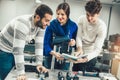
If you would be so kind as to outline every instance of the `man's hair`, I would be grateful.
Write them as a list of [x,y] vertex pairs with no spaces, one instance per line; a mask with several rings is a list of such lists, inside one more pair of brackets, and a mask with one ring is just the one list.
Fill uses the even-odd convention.
[[64,10],[64,11],[68,18],[69,18],[70,11],[70,7],[68,3],[64,2],[64,3],[59,4],[56,10],[57,11],[61,9]]
[[35,11],[35,15],[39,15],[41,19],[45,16],[46,12],[47,13],[51,15],[53,15],[53,13],[51,9],[51,8],[44,4],[41,4],[40,7],[39,5]]
[[87,2],[85,8],[85,10],[91,14],[96,14],[97,12],[97,15],[100,11],[102,7],[101,2],[98,0],[91,0]]

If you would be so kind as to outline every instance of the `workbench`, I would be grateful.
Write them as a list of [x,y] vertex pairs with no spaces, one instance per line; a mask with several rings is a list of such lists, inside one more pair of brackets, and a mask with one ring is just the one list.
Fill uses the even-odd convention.
[[[67,73],[67,71],[61,71],[61,70],[52,70],[53,71],[49,70],[49,77],[46,78],[45,80],[58,80],[58,72],[60,72],[60,71],[62,72],[65,78],[66,78],[66,73]],[[40,77],[38,77],[38,74],[34,72],[26,72],[26,74],[28,78],[28,80],[40,80]],[[100,80],[100,78],[99,77],[88,77],[88,76],[82,76],[82,74],[79,72],[79,80]],[[16,80],[16,71],[15,70],[12,70],[8,75],[5,80]],[[66,80],[66,79],[65,80]]]

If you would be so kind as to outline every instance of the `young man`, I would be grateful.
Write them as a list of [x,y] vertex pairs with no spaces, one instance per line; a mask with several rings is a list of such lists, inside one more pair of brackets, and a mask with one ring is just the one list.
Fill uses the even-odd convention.
[[4,80],[7,75],[13,67],[15,64],[16,66],[18,78],[17,76],[17,80],[26,80],[26,78],[24,68],[24,52],[23,52],[25,45],[26,40],[27,42],[28,37],[34,36],[35,40],[35,50],[36,58],[38,62],[37,69],[39,70],[46,71],[47,69],[41,65],[41,62],[39,62],[40,47],[40,44],[41,40],[40,36],[42,29],[44,29],[49,25],[50,21],[52,18],[53,13],[51,9],[46,5],[42,4],[43,5],[38,6],[36,10],[35,11],[34,15],[28,15],[20,16],[14,19],[7,24],[1,32],[0,35],[0,80]]
[[86,15],[80,17],[78,25],[79,27],[78,26],[78,31],[76,39],[77,50],[78,54],[77,52],[76,56],[82,54],[87,54],[87,57],[78,59],[78,61],[74,62],[77,64],[74,64],[73,69],[73,71],[84,71],[82,70],[86,68],[87,71],[92,71],[92,69],[96,62],[96,58],[99,54],[101,50],[104,40],[106,36],[106,31],[107,31],[106,27],[107,28],[105,23],[100,19],[98,18],[100,13],[101,8],[102,8],[101,4],[99,0],[91,0],[87,2],[85,7],[86,13]]

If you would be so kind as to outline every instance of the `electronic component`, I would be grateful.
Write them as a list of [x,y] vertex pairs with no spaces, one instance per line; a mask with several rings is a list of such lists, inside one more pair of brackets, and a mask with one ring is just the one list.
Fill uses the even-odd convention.
[[46,77],[49,77],[49,73],[48,72],[44,73],[40,72],[39,71],[38,76],[40,79],[38,80],[45,80]]
[[65,80],[64,76],[63,76],[62,72],[58,72],[58,80]]
[[73,77],[71,73],[69,72],[67,72],[66,75],[66,80],[73,80]]

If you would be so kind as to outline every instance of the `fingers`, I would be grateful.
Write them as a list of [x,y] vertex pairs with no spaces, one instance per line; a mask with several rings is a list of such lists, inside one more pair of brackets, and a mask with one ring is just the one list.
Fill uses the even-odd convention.
[[76,61],[71,59],[69,59],[69,61],[74,63],[75,64],[79,63],[83,63],[87,62],[87,59],[85,58],[81,58]]
[[55,56],[57,59],[58,60],[64,60],[64,59],[60,53],[56,52]]
[[42,69],[40,65],[36,67],[38,72],[42,71]]
[[74,46],[75,44],[75,40],[73,39],[71,39],[69,43],[70,46]]
[[42,67],[42,72],[47,73],[45,72],[49,72],[47,71],[49,70],[44,67]]
[[44,73],[48,72],[48,68],[47,70],[44,66],[39,66],[41,65],[37,66],[37,69],[38,71],[43,73],[44,71]]
[[84,63],[88,61],[88,59],[86,58],[80,58],[82,59],[78,59],[78,63]]
[[74,52],[74,56],[78,56],[82,54],[78,52]]
[[18,78],[15,80],[27,80],[27,77],[24,75],[20,75],[16,77]]
[[76,63],[77,61],[70,59],[67,60],[74,63]]

